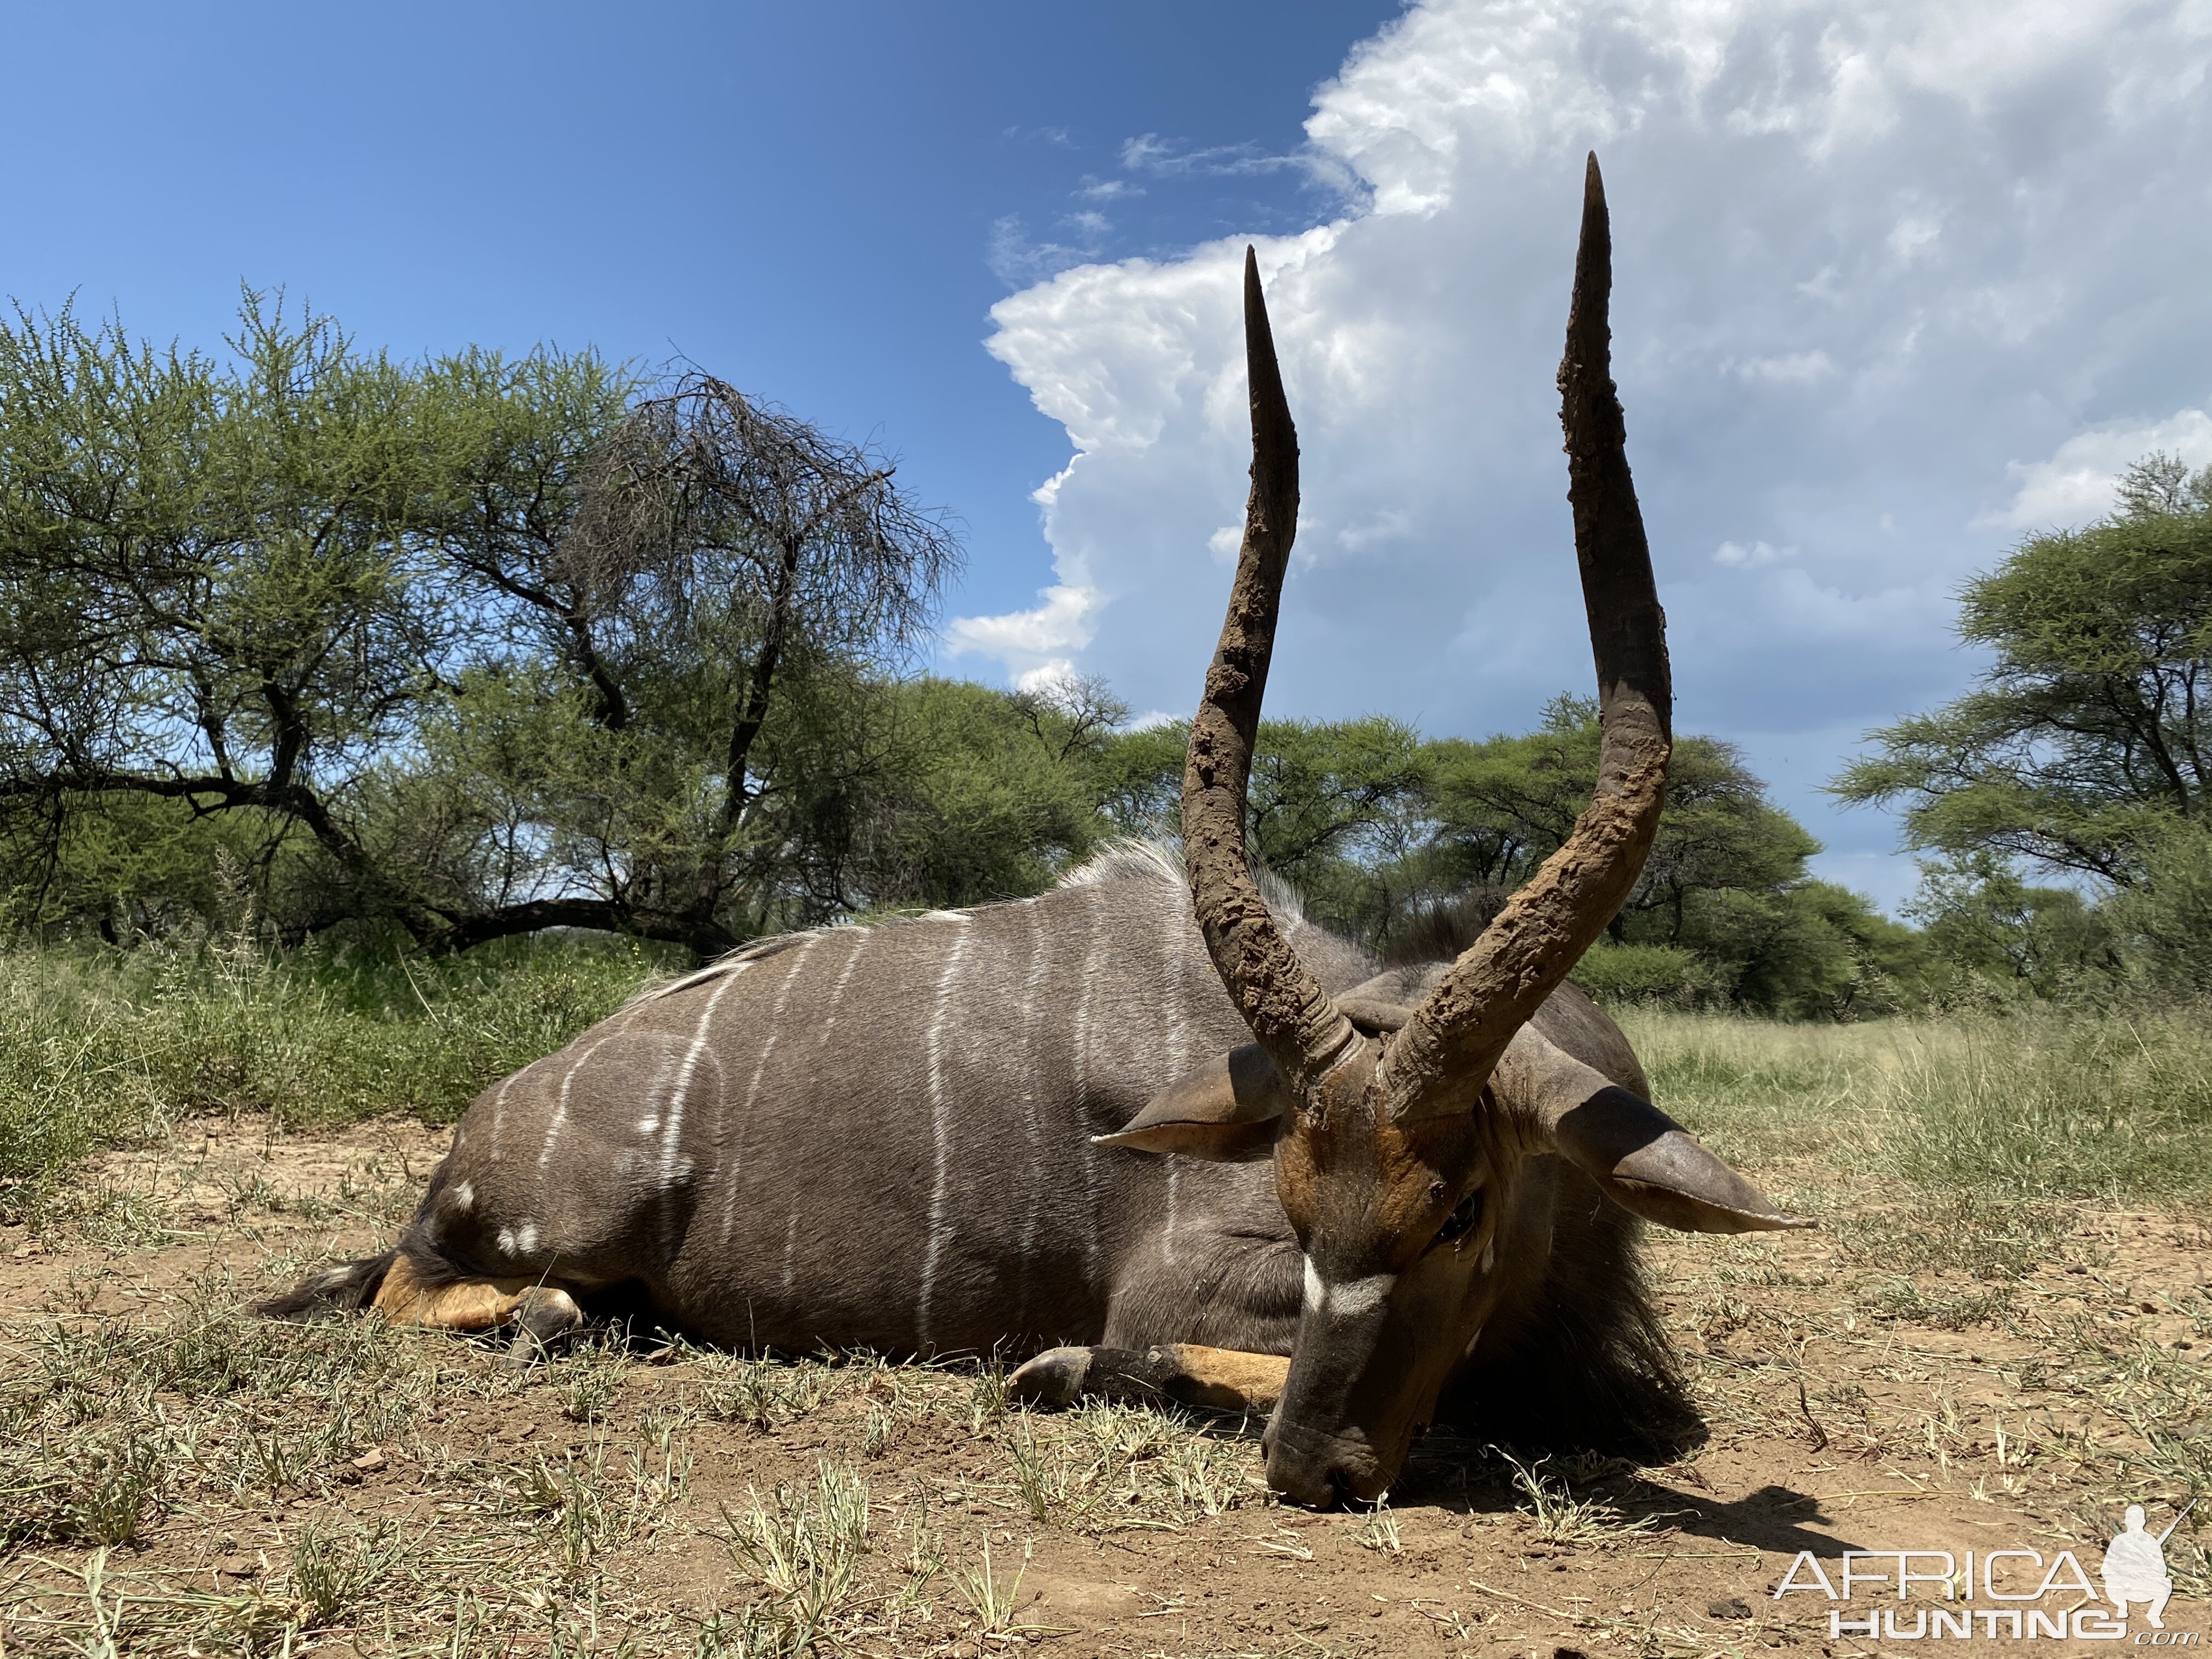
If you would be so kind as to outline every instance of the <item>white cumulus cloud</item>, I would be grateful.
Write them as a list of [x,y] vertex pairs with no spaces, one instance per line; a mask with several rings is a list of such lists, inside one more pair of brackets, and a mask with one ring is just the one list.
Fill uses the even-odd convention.
[[[1675,650],[1682,726],[1741,738],[1779,777],[1817,779],[1838,760],[1833,739],[1959,690],[1974,665],[1949,641],[1957,583],[2002,554],[2010,527],[2101,511],[2112,475],[2142,448],[2194,443],[2212,350],[2212,9],[2201,0],[1954,0],[1876,9],[1838,0],[1425,0],[1358,46],[1316,97],[1306,167],[1352,182],[1342,216],[1295,236],[1255,239],[1304,458],[1302,531],[1270,691],[1271,711],[1316,716],[1390,711],[1439,733],[1523,727],[1549,694],[1589,684],[1553,392],[1585,149],[1604,161],[1615,234],[1614,366]],[[1072,460],[1039,495],[1060,583],[1036,611],[956,623],[954,641],[1028,674],[1059,659],[1106,678],[1138,708],[1190,707],[1218,629],[1248,464],[1236,237],[1170,258],[1051,269],[995,307],[989,348],[1069,436]],[[1786,799],[1844,851],[1887,844],[1888,825],[1830,814],[1808,781]],[[1182,158],[1136,139],[1132,165],[1256,165],[1242,152]]]
[[2203,409],[2189,407],[2161,421],[2119,422],[2076,434],[2060,445],[2047,459],[2032,463],[2010,463],[2006,471],[2020,482],[2017,492],[2008,507],[1984,516],[1978,523],[2014,530],[2034,531],[2079,524],[2109,512],[2115,503],[2115,486],[2128,466],[2154,451],[2176,454],[2193,468],[2212,465],[2212,417]]
[[1072,655],[1091,642],[1093,631],[1089,619],[1097,600],[1096,592],[1085,586],[1057,585],[1040,592],[1041,605],[1030,610],[997,616],[954,618],[945,629],[949,647],[955,654],[975,653],[1000,659],[1024,690],[1037,690],[1048,682],[1067,679],[1075,672]]

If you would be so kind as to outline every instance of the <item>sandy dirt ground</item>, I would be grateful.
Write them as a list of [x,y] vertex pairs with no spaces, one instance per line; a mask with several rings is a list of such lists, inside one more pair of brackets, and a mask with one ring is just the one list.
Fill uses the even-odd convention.
[[[1467,1437],[1433,1435],[1374,1511],[1310,1514],[1274,1503],[1261,1480],[1258,1425],[1121,1407],[1036,1417],[1006,1409],[993,1367],[750,1361],[632,1333],[517,1378],[492,1345],[362,1321],[340,1328],[270,1327],[239,1310],[328,1257],[365,1254],[389,1239],[442,1149],[444,1133],[396,1119],[321,1138],[278,1138],[254,1121],[190,1123],[159,1146],[102,1159],[0,1232],[0,1652],[980,1653],[1035,1645],[1058,1656],[2117,1650],[2095,1644],[2104,1604],[2072,1588],[2061,1551],[2094,1586],[2124,1504],[2139,1502],[2155,1533],[2173,1518],[2209,1464],[2212,1237],[2186,1217],[1918,1202],[1825,1176],[1822,1231],[1739,1240],[1653,1237],[1650,1260],[1711,1432],[1696,1452],[1663,1468],[1565,1456],[1515,1459]],[[1862,1578],[1847,1603],[1818,1589],[1773,1594],[1802,1551],[1833,1584],[1846,1551],[2037,1552],[2001,1559],[1997,1587],[1922,1581],[1902,1600]],[[2154,1633],[2139,1607],[2118,1646],[2195,1634],[2212,1625],[2194,1514],[2165,1547],[2178,1593]],[[2092,1629],[2013,1638],[2008,1613],[2091,1609]],[[1996,1615],[1913,1638],[1917,1616],[1962,1609]]]

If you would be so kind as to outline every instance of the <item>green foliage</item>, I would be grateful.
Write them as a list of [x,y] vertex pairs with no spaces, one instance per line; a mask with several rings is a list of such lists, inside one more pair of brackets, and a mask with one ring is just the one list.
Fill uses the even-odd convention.
[[[1526,735],[1425,740],[1401,723],[1376,718],[1340,722],[1263,721],[1255,755],[1249,821],[1254,857],[1300,890],[1309,915],[1390,952],[1459,949],[1565,839],[1595,789],[1601,736],[1595,703],[1565,696],[1550,704],[1540,728]],[[1606,998],[1735,1006],[1796,1016],[1869,1013],[1902,1006],[1923,994],[1924,955],[1911,932],[1875,915],[1863,898],[1808,878],[1806,863],[1820,844],[1765,797],[1763,787],[1728,744],[1690,734],[1676,739],[1666,810],[1644,873],[1608,936],[1577,969],[1577,981]],[[1173,833],[1188,728],[1175,724],[1121,736],[1108,756],[1106,811],[1116,823],[1151,833]]]
[[[1525,736],[1434,743],[1435,902],[1449,893],[1476,887],[1510,890],[1564,842],[1595,786],[1601,733],[1595,704],[1586,699],[1562,696],[1549,705],[1540,729]],[[1647,936],[1683,944],[1692,894],[1726,889],[1765,892],[1798,880],[1819,844],[1789,817],[1764,800],[1763,787],[1729,744],[1689,734],[1677,738],[1670,764],[1667,808],[1644,871],[1613,929],[1615,942]],[[1635,920],[1648,915],[1651,923],[1638,930]]]
[[1111,829],[1098,810],[1115,709],[1036,695],[1012,696],[967,682],[921,678],[884,689],[880,715],[892,734],[872,808],[850,864],[846,898],[857,909],[878,896],[888,902],[946,907],[1040,892],[1069,864],[1086,855]]
[[[1943,708],[1869,734],[1878,750],[1848,767],[1830,787],[1844,800],[1904,806],[1905,844],[1932,854],[1916,908],[1931,950],[1967,987],[2046,996],[2112,988],[2129,975],[2148,987],[2190,992],[2212,983],[2203,941],[2211,913],[2203,823],[2212,797],[2212,468],[2192,475],[2176,458],[2153,454],[2121,481],[2119,510],[2086,528],[2035,535],[1963,592],[1960,634],[1994,656],[1974,692]],[[2028,884],[2021,866],[2087,879],[2093,891]]]
[[1943,1194],[2003,1200],[2202,1200],[2212,1193],[2212,1024],[2201,1005],[2128,1013],[2031,1001],[2002,1011],[1953,1011],[1942,1017],[1795,1025],[1648,1006],[1623,1008],[1619,1018],[1653,1080],[1655,1097],[1715,1150],[1731,1158],[1800,1160],[1897,1177]]
[[332,322],[247,295],[227,360],[136,344],[117,323],[88,330],[69,312],[0,325],[0,851],[11,868],[6,919],[18,927],[122,937],[212,918],[206,873],[219,855],[251,872],[263,909],[287,938],[395,924],[419,943],[447,949],[561,925],[616,929],[709,949],[841,908],[851,850],[872,835],[873,787],[916,776],[884,739],[882,684],[923,634],[957,544],[896,489],[890,464],[699,375],[647,397],[634,376],[586,353],[468,351],[406,364],[357,349]]
[[1692,892],[1680,939],[1709,968],[1731,1005],[1788,1018],[1890,1012],[1923,999],[1924,949],[1911,931],[1878,915],[1863,896],[1802,875],[1772,888],[1717,887]]
[[2081,530],[2036,535],[1963,592],[1960,634],[1994,657],[1977,690],[1953,704],[1869,734],[1878,751],[1847,768],[1831,787],[1845,801],[1903,805],[1907,845],[1946,856],[1999,855],[2129,886],[2143,878],[2145,849],[2171,818],[2201,817],[2212,800],[2212,469],[2190,478],[2170,458],[2153,457],[2129,474],[2119,513]]
[[[1577,970],[1577,980],[1598,995],[1661,998],[1683,1005],[1722,1004],[1796,1017],[1878,1012],[1914,994],[1916,966],[1906,932],[1875,915],[1863,898],[1809,878],[1805,866],[1820,844],[1764,796],[1763,787],[1728,744],[1692,734],[1676,738],[1667,804],[1646,867],[1602,945]],[[1431,744],[1433,834],[1401,867],[1401,902],[1410,921],[1425,909],[1475,902],[1469,922],[1482,919],[1564,842],[1595,787],[1601,733],[1594,704],[1564,696],[1551,704],[1541,727],[1526,736]]]
[[440,1121],[453,1121],[482,1086],[555,1049],[614,1009],[651,971],[654,963],[635,943],[521,940],[456,959],[391,951],[277,951],[243,930],[225,936],[177,938],[131,952],[70,948],[20,949],[0,955],[0,1184],[32,1176],[106,1143],[146,1133],[189,1114],[259,1112],[289,1126],[343,1121],[400,1109]]
[[2142,880],[2101,906],[2101,917],[2142,981],[2160,990],[2201,995],[2212,993],[2212,830],[2200,820],[2169,823],[2142,844]]
[[2110,920],[2073,889],[2029,885],[2008,864],[1987,853],[1924,866],[1922,887],[1909,909],[1923,924],[1929,948],[1938,958],[1990,984],[2048,998],[2112,981],[2121,969]]
[[[762,933],[887,908],[947,906],[1036,891],[1109,834],[1176,832],[1186,729],[1121,730],[1128,712],[1096,684],[1020,695],[902,675],[958,548],[894,488],[890,464],[698,374],[657,389],[588,354],[464,352],[406,363],[359,349],[332,322],[247,296],[228,359],[155,350],[64,313],[0,326],[0,846],[10,866],[3,921],[17,932],[120,940],[204,933],[245,890],[280,940],[454,950],[556,927],[616,931],[713,952]],[[1430,742],[1392,720],[1264,723],[1250,788],[1252,848],[1322,921],[1391,950],[1423,933],[1475,927],[1565,838],[1595,783],[1599,728],[1592,704],[1562,697],[1530,735]],[[1586,978],[1615,993],[1821,1012],[1870,1006],[1883,940],[1872,917],[1803,877],[1815,842],[1774,807],[1727,745],[1690,736],[1677,745],[1670,804],[1646,872]]]
[[204,909],[183,855],[102,873],[70,857],[101,836],[81,823],[132,812],[200,854],[209,847],[182,826],[213,813],[231,820],[216,839],[264,868],[287,841],[314,843],[326,868],[319,884],[352,914],[389,911],[428,924],[405,878],[368,856],[358,791],[367,773],[411,737],[419,696],[465,658],[491,619],[458,602],[426,528],[481,469],[486,398],[513,421],[524,404],[540,446],[564,435],[572,460],[623,405],[628,381],[592,357],[540,355],[516,364],[483,352],[415,367],[359,350],[328,318],[297,317],[249,293],[228,362],[133,343],[116,322],[88,331],[69,312],[0,325],[0,839],[24,866],[67,871],[69,878],[15,890],[19,921],[118,921],[100,902],[123,877],[146,923],[178,907]]
[[1574,971],[1574,981],[1592,995],[1606,1001],[1662,1002],[1686,1006],[1701,1006],[1717,1000],[1724,989],[1723,975],[1689,949],[1670,945],[1620,945],[1601,939],[1586,953]]

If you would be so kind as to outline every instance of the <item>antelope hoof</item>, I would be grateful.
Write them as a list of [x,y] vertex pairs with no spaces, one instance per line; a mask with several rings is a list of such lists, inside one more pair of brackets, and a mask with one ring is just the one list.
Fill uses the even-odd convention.
[[1007,1379],[1008,1397],[1024,1405],[1050,1407],[1071,1407],[1081,1396],[1091,1367],[1093,1350],[1082,1346],[1061,1346],[1040,1353],[1016,1370]]
[[501,1364],[511,1370],[524,1370],[549,1358],[553,1346],[584,1323],[583,1312],[568,1292],[553,1286],[535,1286],[523,1293],[512,1317],[515,1333]]

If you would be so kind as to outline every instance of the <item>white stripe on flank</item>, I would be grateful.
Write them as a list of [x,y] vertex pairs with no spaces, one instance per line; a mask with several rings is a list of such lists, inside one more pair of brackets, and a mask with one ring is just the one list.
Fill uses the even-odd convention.
[[1030,957],[1016,1027],[1020,1044],[1019,1074],[1027,1083],[1023,1099],[1030,1157],[1030,1171],[1018,1265],[1020,1290],[1015,1330],[1025,1334],[1036,1238],[1041,1224],[1045,1184],[1036,1089],[1034,1021],[1036,997],[1046,963],[1043,922],[1035,908],[1029,909]]
[[1161,981],[1164,994],[1162,1019],[1170,1078],[1180,1078],[1188,1063],[1188,1030],[1183,1009],[1188,996],[1185,975],[1188,957],[1183,947],[1182,914],[1178,912],[1171,915],[1165,939],[1166,954]]
[[781,1288],[787,1298],[793,1286],[795,1263],[795,1252],[799,1219],[797,1212],[793,1212],[788,1218],[781,1277]]
[[501,1160],[502,1140],[503,1106],[507,1095],[520,1072],[509,1074],[501,1083],[494,1097],[491,1118],[489,1161],[495,1165]]
[[564,1073],[556,1094],[556,1109],[549,1123],[538,1163],[538,1170],[542,1188],[557,1139],[564,1126],[568,1115],[573,1080],[575,1075],[597,1051],[620,1032],[611,1029],[578,1055]]
[[1162,1258],[1166,1265],[1172,1267],[1176,1261],[1176,1237],[1178,1224],[1179,1183],[1181,1159],[1170,1159],[1166,1190],[1166,1214],[1162,1239]]
[[572,1080],[577,1073],[601,1047],[622,1033],[635,1013],[648,1004],[635,1000],[614,1012],[602,1024],[605,1032],[573,1061],[562,1079],[556,1097],[556,1109],[548,1127],[538,1163],[541,1194],[555,1145],[567,1119]]
[[848,983],[872,933],[868,930],[854,929],[858,936],[844,966],[834,985],[830,997],[823,1011],[817,1038],[817,1048],[825,1046],[836,1022],[839,1008]]
[[1078,993],[1074,1006],[1072,1050],[1073,1084],[1079,1100],[1087,1085],[1089,1021],[1094,975],[1097,962],[1103,918],[1097,905],[1097,889],[1094,886],[1090,891],[1088,929]]
[[1102,1254],[1099,1208],[1098,1150],[1090,1137],[1099,1127],[1090,1123],[1089,1103],[1086,1098],[1091,1005],[1095,981],[1099,971],[1103,939],[1103,887],[1094,884],[1087,888],[1091,899],[1089,930],[1074,1016],[1073,1048],[1073,1081],[1079,1119],[1085,1126],[1083,1152],[1088,1224],[1087,1265],[1095,1277]]
[[954,982],[965,954],[969,935],[964,927],[955,936],[939,977],[935,1005],[926,1039],[927,1089],[932,1115],[934,1158],[928,1235],[916,1312],[919,1346],[926,1353],[932,1345],[932,1306],[935,1278],[948,1231],[949,1154],[950,1119],[943,1073],[944,1031]]
[[[1168,1062],[1167,1075],[1170,1080],[1182,1077],[1188,1063],[1188,1030],[1183,1011],[1188,994],[1185,976],[1188,963],[1182,926],[1185,913],[1180,908],[1171,912],[1164,936],[1166,954],[1160,981],[1163,994],[1160,1024]],[[1162,1241],[1163,1262],[1172,1267],[1176,1259],[1176,1233],[1179,1223],[1179,1183],[1181,1159],[1168,1159],[1166,1213]]]
[[[750,1124],[754,1103],[767,1066],[779,1040],[789,993],[805,960],[819,935],[816,935],[790,952],[790,963],[772,1001],[768,1024],[768,1032],[737,1115],[740,1148]],[[742,1158],[725,1169],[721,1157],[722,1124],[717,1124],[715,1179],[723,1182],[726,1195],[720,1240],[726,1245],[732,1237],[742,1176]]]
[[710,1022],[720,1000],[751,963],[748,962],[737,964],[715,984],[702,1009],[690,1046],[680,1066],[676,1083],[665,1113],[659,1179],[665,1192],[676,1180],[680,1135],[688,1094],[700,1058],[707,1044]]

